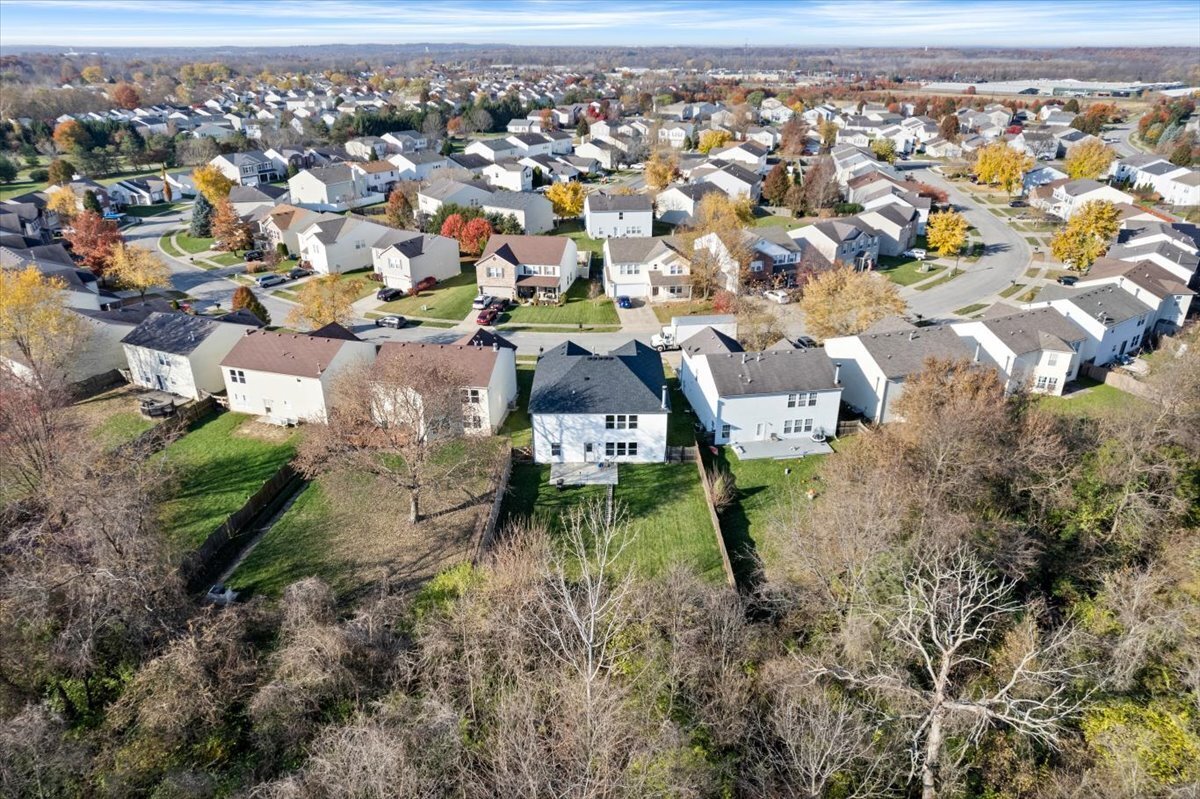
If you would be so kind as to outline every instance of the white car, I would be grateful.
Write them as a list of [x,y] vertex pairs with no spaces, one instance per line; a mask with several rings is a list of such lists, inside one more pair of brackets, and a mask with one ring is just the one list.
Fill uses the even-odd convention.
[[493,304],[494,300],[492,296],[484,294],[479,294],[474,300],[471,307],[475,310],[481,310],[487,308]]
[[766,291],[763,296],[767,299],[775,302],[779,304],[786,304],[791,303],[792,299],[789,293],[783,290],[774,289]]
[[927,251],[924,249],[918,248],[914,248],[905,251],[902,255],[919,260],[924,260],[927,256]]

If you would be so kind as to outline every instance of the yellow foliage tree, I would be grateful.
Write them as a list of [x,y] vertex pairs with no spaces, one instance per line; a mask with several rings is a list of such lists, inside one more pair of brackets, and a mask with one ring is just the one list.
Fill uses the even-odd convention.
[[674,151],[667,152],[661,150],[654,152],[646,165],[645,172],[645,181],[648,187],[657,192],[663,190],[675,179],[679,176],[678,157]]
[[34,265],[21,270],[0,269],[0,351],[25,365],[35,382],[44,389],[54,384],[85,334],[81,319],[64,305],[60,292],[65,286],[61,280],[44,276]]
[[1114,204],[1108,201],[1094,200],[1086,203],[1070,218],[1066,225],[1051,239],[1051,254],[1072,269],[1080,271],[1086,270],[1098,258],[1106,252],[1110,242],[1120,229],[1119,213]]
[[78,213],[77,199],[72,189],[63,186],[51,189],[48,193],[47,210],[56,213],[63,220],[68,220]]
[[147,248],[121,243],[114,248],[110,264],[110,273],[123,286],[128,289],[138,290],[143,301],[147,289],[170,286],[170,269],[158,256]]
[[89,83],[93,84],[101,82],[104,78],[104,73],[101,67],[94,65],[90,65],[83,68],[80,74],[83,80]]
[[697,149],[702,153],[707,154],[714,149],[722,147],[730,141],[731,137],[729,132],[721,130],[708,130],[703,132],[700,136]]
[[931,214],[928,221],[926,234],[928,245],[941,256],[945,257],[951,255],[958,257],[966,243],[969,224],[961,213],[953,210]]
[[337,275],[327,275],[310,280],[303,285],[298,293],[297,304],[290,312],[287,319],[289,326],[316,328],[332,323],[346,324],[353,316],[352,304],[358,297],[361,283],[357,280],[341,280]]
[[1073,147],[1068,151],[1064,164],[1068,176],[1072,179],[1097,179],[1106,173],[1116,156],[1115,151],[1098,139],[1089,139]]
[[881,319],[906,313],[907,307],[895,284],[877,273],[869,271],[857,271],[848,266],[841,266],[819,274],[806,285],[799,309],[805,314],[805,326],[810,335],[822,340],[832,337],[859,334]]
[[208,164],[197,167],[192,174],[193,181],[198,191],[215,207],[222,201],[227,199],[235,182],[225,176],[217,167]]
[[1032,156],[1011,147],[1003,141],[996,141],[978,150],[975,166],[975,173],[978,179],[984,183],[1001,186],[1010,194],[1021,184],[1024,173],[1033,167],[1035,162]]
[[[697,207],[691,225],[676,233],[682,252],[690,254],[692,282],[695,288],[703,298],[707,299],[713,291],[724,287],[723,271],[730,268],[737,275],[748,262],[751,253],[744,232],[754,214],[748,200],[734,201],[722,192],[714,192],[703,197]],[[719,240],[720,246],[706,237],[711,236]],[[704,238],[708,243],[695,246]]]
[[546,193],[547,199],[552,203],[554,214],[561,218],[571,218],[579,216],[583,210],[586,192],[582,184],[575,181],[563,183],[556,183],[549,187]]

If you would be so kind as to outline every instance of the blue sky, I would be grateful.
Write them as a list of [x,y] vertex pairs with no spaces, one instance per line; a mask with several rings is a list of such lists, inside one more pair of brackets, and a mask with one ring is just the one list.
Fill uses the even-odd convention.
[[1200,47],[1200,3],[1196,0],[726,0],[717,3],[706,0],[425,0],[421,2],[368,0],[0,0],[0,45],[39,44],[84,47],[156,45],[294,45],[298,44],[452,42],[529,44],[678,45],[908,46],[971,45],[1040,46],[1170,45]]

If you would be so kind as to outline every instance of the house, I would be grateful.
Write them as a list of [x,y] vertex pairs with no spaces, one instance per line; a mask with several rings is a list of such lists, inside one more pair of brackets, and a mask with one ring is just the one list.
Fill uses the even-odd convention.
[[535,155],[549,155],[552,151],[552,141],[540,132],[525,132],[508,136],[505,140],[516,150],[510,157],[516,158]]
[[[1065,220],[1070,219],[1085,203],[1093,201],[1106,201],[1114,203],[1131,203],[1135,200],[1131,195],[1109,186],[1090,179],[1076,179],[1078,180],[1053,181],[1041,187],[1031,195],[1031,204]],[[1047,199],[1044,193],[1046,189],[1050,189],[1050,195]]]
[[299,233],[323,216],[317,212],[284,203],[263,214],[259,219],[259,236],[269,247],[277,249],[279,244],[284,244],[289,254],[296,254],[300,252]]
[[386,160],[379,160],[356,165],[356,169],[361,171],[364,175],[367,191],[374,194],[387,195],[395,184],[400,180],[400,170],[398,166]]
[[528,154],[520,149],[508,139],[484,139],[474,141],[464,149],[464,153],[471,155],[478,155],[492,162],[507,158],[513,158]]
[[660,354],[645,344],[635,339],[605,354],[594,353],[568,340],[540,355],[535,370],[529,405],[532,424],[534,458],[537,463],[640,462],[665,462],[669,409],[668,392]]
[[674,148],[683,148],[688,138],[692,136],[696,126],[689,122],[668,122],[659,127],[657,136],[659,144],[667,144]]
[[1125,221],[1123,229],[1119,231],[1115,242],[1106,255],[1110,258],[1130,262],[1149,261],[1167,270],[1192,288],[1200,288],[1200,234],[1190,225],[1167,224],[1157,219],[1151,222]]
[[653,204],[649,195],[612,195],[601,193],[591,193],[586,196],[584,206],[585,228],[589,237],[596,239],[633,236],[647,236],[652,233],[653,223]]
[[427,137],[423,133],[413,130],[405,130],[401,131],[384,133],[380,138],[386,143],[389,151],[403,153],[410,153],[425,150],[429,145]]
[[481,207],[484,201],[490,199],[492,194],[486,185],[478,182],[442,179],[434,181],[417,192],[419,213],[430,215],[436,214],[445,203],[466,207]]
[[603,170],[614,171],[624,162],[625,153],[607,140],[594,139],[576,146],[574,152],[577,157],[595,160]]
[[281,173],[276,162],[263,151],[249,151],[245,152],[219,155],[212,159],[209,163],[217,168],[225,176],[239,185],[253,186],[278,180],[286,173]]
[[272,332],[264,330],[248,330],[238,338],[219,363],[221,376],[227,395],[230,410],[262,417],[270,423],[291,425],[306,421],[326,420],[331,388],[348,367],[371,362],[375,354],[375,344],[361,341],[344,329],[325,332],[321,335]]
[[354,158],[364,161],[384,158],[388,153],[390,144],[381,137],[371,136],[349,139],[344,146],[347,153]]
[[365,171],[357,164],[344,163],[321,167],[301,171],[287,181],[292,204],[314,210],[340,212],[381,202],[385,199],[383,194],[369,190]]
[[1023,191],[1027,194],[1036,188],[1057,181],[1065,181],[1069,178],[1065,171],[1053,165],[1041,165],[1028,170],[1023,177]]
[[460,275],[459,246],[456,240],[438,235],[406,230],[389,230],[372,244],[371,258],[375,273],[381,275],[384,286],[410,291],[417,283],[429,277],[442,281]]
[[399,180],[426,180],[434,170],[447,167],[450,163],[447,157],[433,152],[415,151],[404,151],[387,156],[387,161],[396,167]]
[[702,426],[712,435],[714,444],[730,444],[741,459],[768,457],[792,457],[832,451],[823,439],[836,435],[842,390],[839,382],[841,366],[830,359],[823,349],[774,349],[762,352],[745,352],[736,340],[710,327],[681,342],[680,386]]
[[795,240],[808,242],[831,264],[845,263],[861,270],[875,268],[880,252],[880,240],[875,230],[855,217],[845,219],[827,220],[789,231],[788,235]]
[[424,342],[386,342],[379,347],[378,362],[396,358],[401,364],[412,363],[418,366],[434,361],[445,364],[457,374],[461,374],[464,382],[461,388],[463,403],[462,427],[467,434],[493,434],[498,431],[518,396],[515,355],[516,347],[501,336],[486,330],[480,329],[449,344],[439,344]]
[[577,247],[574,241],[567,237],[523,235],[492,235],[476,265],[477,281],[480,293],[511,299],[527,299],[532,298],[557,299],[566,292],[579,275]]
[[1189,169],[1168,176],[1158,185],[1158,192],[1166,204],[1174,206],[1200,206],[1200,170]]
[[651,302],[661,302],[690,299],[692,288],[690,260],[677,242],[671,237],[626,237],[606,239],[603,246],[605,292],[611,297],[623,296],[644,298]]
[[882,321],[861,335],[829,338],[824,343],[825,352],[836,363],[842,363],[840,378],[843,389],[842,399],[849,407],[869,420],[878,423],[898,420],[893,408],[895,400],[902,394],[906,378],[922,371],[928,358],[951,359],[970,359],[973,355],[972,349],[948,326],[918,328],[897,318]]
[[918,232],[919,214],[914,208],[907,208],[894,204],[889,204],[864,211],[855,217],[859,222],[868,226],[873,231],[878,242],[878,255],[897,257],[913,246]]
[[121,339],[133,384],[197,400],[208,394],[221,392],[225,386],[220,367],[221,361],[249,329],[246,325],[221,321],[215,318],[176,313],[153,313]]
[[512,217],[526,234],[539,234],[553,229],[553,204],[540,194],[525,192],[498,191],[491,194],[478,205],[486,213]]
[[287,188],[265,184],[259,184],[254,186],[235,186],[231,188],[228,198],[236,214],[240,217],[246,217],[260,209],[269,208],[288,202],[289,196]]
[[745,140],[722,148],[711,150],[708,157],[713,161],[730,162],[736,163],[753,172],[761,174],[766,172],[766,161],[769,149],[756,141]]
[[714,183],[703,182],[692,184],[673,184],[657,194],[654,202],[655,216],[659,221],[673,225],[683,225],[690,224],[698,206],[703,197],[714,192],[721,193],[722,189]]
[[308,263],[313,270],[322,274],[338,274],[372,266],[372,245],[392,229],[358,216],[327,213],[316,218],[305,228],[298,232],[297,240],[299,257]]
[[796,285],[799,273],[804,269],[819,270],[829,268],[830,264],[810,243],[793,239],[780,228],[764,227],[743,230],[741,245],[747,255],[741,261],[735,260],[727,242],[714,233],[706,234],[695,241],[695,249],[707,251],[715,259],[723,276],[724,290],[736,293],[742,288],[743,278],[779,286]]
[[764,99],[759,108],[759,115],[765,121],[777,123],[786,123],[795,115],[795,111],[777,98],[773,97],[769,97]]
[[1086,332],[1077,324],[1049,306],[1036,309],[1009,313],[1005,307],[998,310],[998,316],[988,313],[981,319],[949,325],[975,353],[974,360],[994,366],[1003,377],[1008,391],[1026,388],[1038,393],[1061,395],[1065,385],[1076,379],[1081,361],[1080,353],[1087,338]]
[[761,192],[762,176],[736,163],[729,162],[719,165],[709,165],[692,170],[690,177],[693,181],[712,184],[724,191],[731,198],[736,199],[745,197],[757,202]]
[[165,201],[165,182],[162,178],[149,177],[145,178],[132,178],[120,181],[109,186],[108,190],[111,200],[122,206],[146,206],[158,204]]
[[1036,301],[1022,305],[1026,309],[1051,307],[1084,330],[1088,337],[1080,349],[1080,357],[1083,362],[1102,366],[1112,362],[1125,353],[1135,351],[1141,346],[1154,323],[1155,313],[1146,302],[1137,298],[1125,288],[1112,284],[1106,284],[1084,289],[1049,286],[1041,290]]
[[22,270],[32,266],[38,270],[46,277],[61,283],[60,298],[65,307],[86,310],[99,310],[102,306],[97,276],[92,271],[78,267],[61,243],[45,245],[41,244],[30,247],[0,243],[0,268],[8,270]]
[[1116,285],[1151,307],[1154,311],[1154,320],[1151,324],[1151,331],[1160,334],[1172,334],[1178,331],[1185,322],[1196,292],[1190,288],[1174,273],[1151,261],[1129,262],[1103,257],[1093,263],[1085,276],[1081,277],[1075,287],[1086,288],[1109,284]]
[[529,166],[513,160],[506,160],[488,164],[481,171],[483,176],[489,185],[495,188],[516,192],[528,191],[532,190],[533,176],[533,170]]

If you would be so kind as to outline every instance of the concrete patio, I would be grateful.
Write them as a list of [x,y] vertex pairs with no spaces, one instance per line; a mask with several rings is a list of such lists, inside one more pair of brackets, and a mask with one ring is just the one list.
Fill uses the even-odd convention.
[[610,462],[606,463],[585,462],[587,463],[557,463],[551,464],[550,479],[551,484],[566,486],[597,485],[618,485],[618,464]]
[[730,445],[730,449],[735,453],[740,460],[773,459],[777,460],[798,458],[810,455],[828,454],[834,452],[827,442],[817,442],[807,438],[793,438],[788,439],[740,442]]

